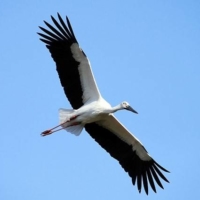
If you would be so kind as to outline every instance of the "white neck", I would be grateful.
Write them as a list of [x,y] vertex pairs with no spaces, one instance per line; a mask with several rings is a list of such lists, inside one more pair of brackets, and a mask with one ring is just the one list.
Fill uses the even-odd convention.
[[120,103],[119,105],[112,107],[106,111],[109,113],[113,113],[119,110],[123,109]]

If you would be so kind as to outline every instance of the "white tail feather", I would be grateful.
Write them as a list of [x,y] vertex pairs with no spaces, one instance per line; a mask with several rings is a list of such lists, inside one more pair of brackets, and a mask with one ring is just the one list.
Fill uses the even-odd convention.
[[74,110],[72,109],[66,109],[60,108],[59,111],[59,123],[61,124],[65,122],[70,119],[70,114],[73,113]]
[[84,126],[81,124],[77,125],[71,126],[64,128],[67,132],[69,132],[77,136],[79,136]]
[[65,124],[61,125],[66,131],[67,131],[77,136],[79,136],[84,126],[81,124],[72,126],[68,126],[68,124],[66,121],[68,121],[70,118],[70,114],[74,112],[74,110],[72,109],[65,109],[61,108],[60,110],[59,108],[59,120],[60,124],[64,123],[65,122],[66,122]]

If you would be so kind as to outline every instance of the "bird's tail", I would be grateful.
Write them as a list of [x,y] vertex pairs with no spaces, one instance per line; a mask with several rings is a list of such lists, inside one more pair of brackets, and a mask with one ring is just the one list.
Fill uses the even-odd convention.
[[81,124],[70,126],[70,122],[65,122],[69,120],[70,120],[70,114],[74,112],[74,110],[72,109],[65,109],[61,108],[60,110],[59,108],[59,120],[60,124],[64,124],[62,125],[61,125],[65,130],[77,136],[80,135],[81,132],[84,126]]
[[61,124],[65,122],[71,118],[69,117],[70,115],[74,110],[72,109],[66,109],[60,108],[59,111],[59,123]]

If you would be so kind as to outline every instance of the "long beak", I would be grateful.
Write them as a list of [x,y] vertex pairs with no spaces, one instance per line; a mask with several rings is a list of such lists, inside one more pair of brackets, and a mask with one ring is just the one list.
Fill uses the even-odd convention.
[[128,110],[136,114],[138,114],[138,112],[134,110],[131,106],[129,106],[125,109]]

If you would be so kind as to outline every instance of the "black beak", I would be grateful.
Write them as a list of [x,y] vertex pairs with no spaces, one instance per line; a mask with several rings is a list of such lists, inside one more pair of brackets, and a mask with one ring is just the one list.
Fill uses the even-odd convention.
[[138,114],[138,112],[134,110],[131,106],[129,106],[125,109],[128,110],[137,114]]

